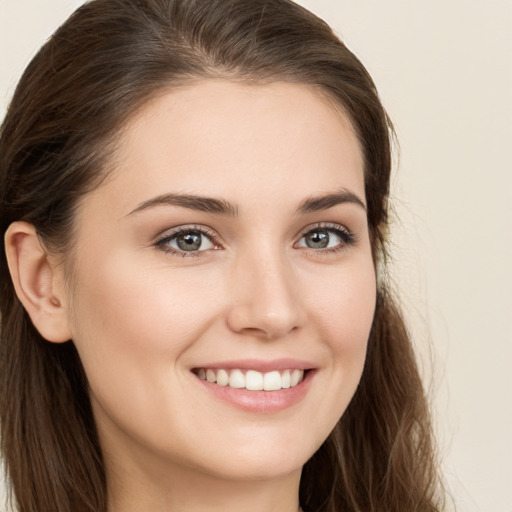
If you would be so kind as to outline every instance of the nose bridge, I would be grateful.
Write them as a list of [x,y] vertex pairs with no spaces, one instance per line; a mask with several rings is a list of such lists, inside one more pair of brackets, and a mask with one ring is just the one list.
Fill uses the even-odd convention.
[[297,281],[290,263],[283,250],[276,247],[265,246],[239,254],[232,277],[232,303],[229,317],[231,328],[238,332],[247,332],[270,338],[280,337],[300,326],[302,319],[302,312],[297,291]]

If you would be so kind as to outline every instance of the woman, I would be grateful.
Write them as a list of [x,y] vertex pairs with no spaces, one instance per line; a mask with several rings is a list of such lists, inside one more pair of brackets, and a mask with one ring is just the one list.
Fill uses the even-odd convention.
[[0,133],[1,221],[6,244],[1,266],[2,298],[1,399],[2,451],[18,511],[193,511],[197,510],[362,511],[438,511],[437,480],[427,408],[407,332],[387,288],[385,269],[391,126],[367,71],[322,21],[288,0],[94,0],[81,7],[52,37],[28,67],[17,88]]

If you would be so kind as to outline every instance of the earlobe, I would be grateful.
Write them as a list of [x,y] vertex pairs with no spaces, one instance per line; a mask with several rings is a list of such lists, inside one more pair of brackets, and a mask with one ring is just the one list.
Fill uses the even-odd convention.
[[48,255],[41,243],[34,226],[26,222],[17,221],[11,224],[5,234],[5,246],[8,265],[17,296],[30,316],[32,322],[43,338],[51,342],[59,343],[71,340],[71,335],[67,313],[64,302],[65,297],[60,285],[61,281],[56,277],[59,271],[52,265]]

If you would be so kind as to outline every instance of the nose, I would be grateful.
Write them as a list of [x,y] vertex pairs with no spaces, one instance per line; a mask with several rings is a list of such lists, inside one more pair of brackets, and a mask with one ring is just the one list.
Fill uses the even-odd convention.
[[264,339],[278,339],[303,326],[305,317],[301,299],[299,295],[298,283],[292,267],[284,255],[276,254],[260,254],[247,258],[240,257],[232,272],[231,287],[231,302],[227,317],[227,322],[230,329],[236,333],[245,334]]

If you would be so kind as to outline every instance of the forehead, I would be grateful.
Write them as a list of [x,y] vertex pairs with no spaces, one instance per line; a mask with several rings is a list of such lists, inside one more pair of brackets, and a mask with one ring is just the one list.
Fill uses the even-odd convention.
[[350,120],[334,102],[312,87],[282,82],[265,85],[247,85],[224,80],[204,80],[165,92],[151,100],[130,120],[121,132],[113,165],[113,175],[99,191],[108,202],[105,193],[123,212],[133,208],[134,203],[166,192],[196,193],[222,197],[236,203],[275,198],[286,192],[288,197],[314,194],[327,192],[343,187],[358,191],[364,200],[363,163],[359,144]]

